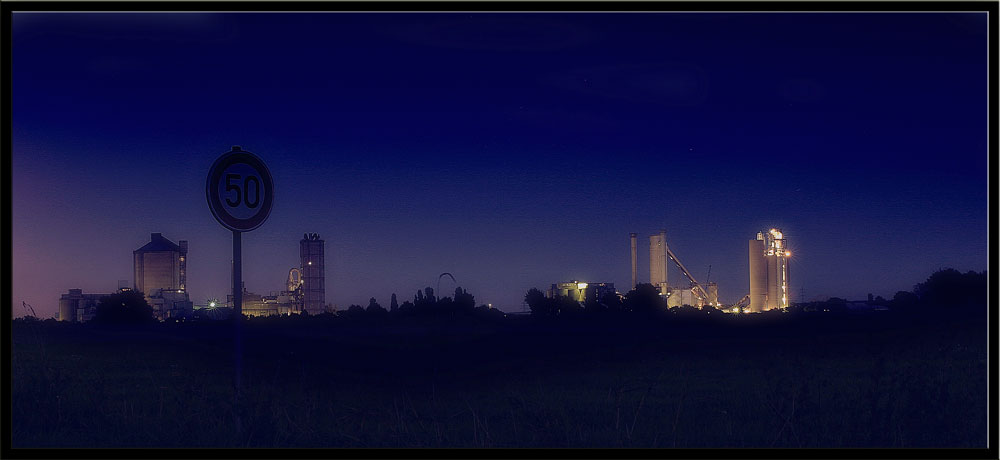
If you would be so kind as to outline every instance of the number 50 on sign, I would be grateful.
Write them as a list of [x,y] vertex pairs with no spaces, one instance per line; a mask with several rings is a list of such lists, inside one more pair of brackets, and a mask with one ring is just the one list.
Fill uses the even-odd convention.
[[245,232],[253,230],[262,224],[269,215],[273,201],[273,182],[268,168],[256,155],[243,150],[238,146],[234,146],[231,151],[224,154],[215,161],[210,170],[206,186],[206,194],[209,206],[215,218],[225,227],[234,231]]

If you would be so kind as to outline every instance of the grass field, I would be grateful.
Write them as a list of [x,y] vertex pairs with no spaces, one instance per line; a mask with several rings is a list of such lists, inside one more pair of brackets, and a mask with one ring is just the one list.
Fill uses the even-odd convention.
[[12,447],[910,447],[986,447],[986,333],[984,324],[938,322],[902,327],[891,319],[873,314],[801,318],[762,324],[730,317],[717,321],[567,321],[545,324],[525,319],[457,324],[445,321],[370,323],[343,321],[250,321],[245,325],[243,390],[237,406],[233,390],[232,324],[222,323],[161,324],[134,330],[48,322],[14,322],[12,338]]

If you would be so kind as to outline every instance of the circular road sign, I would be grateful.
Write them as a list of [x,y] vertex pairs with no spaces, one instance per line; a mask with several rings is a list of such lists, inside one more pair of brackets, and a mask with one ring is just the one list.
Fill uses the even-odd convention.
[[209,206],[215,218],[225,227],[234,231],[245,232],[253,230],[260,226],[268,217],[273,203],[273,183],[271,174],[261,159],[252,153],[243,150],[238,146],[233,146],[232,150],[219,157],[210,168],[206,185],[206,195]]

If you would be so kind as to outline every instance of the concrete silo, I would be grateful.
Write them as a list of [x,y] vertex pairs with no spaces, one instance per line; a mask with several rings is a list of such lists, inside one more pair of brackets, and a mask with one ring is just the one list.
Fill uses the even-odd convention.
[[650,236],[650,283],[660,289],[661,293],[666,294],[669,288],[667,274],[667,262],[666,231],[661,229],[659,234]]
[[749,268],[750,296],[749,311],[754,312],[758,312],[763,311],[766,304],[767,296],[767,268],[764,254],[765,252],[765,243],[763,239],[763,233],[758,233],[757,238],[749,241]]
[[749,241],[750,312],[757,312],[775,309],[783,309],[789,306],[789,294],[788,258],[790,254],[787,248],[787,243],[780,229],[773,228],[766,232],[759,232],[756,239]]

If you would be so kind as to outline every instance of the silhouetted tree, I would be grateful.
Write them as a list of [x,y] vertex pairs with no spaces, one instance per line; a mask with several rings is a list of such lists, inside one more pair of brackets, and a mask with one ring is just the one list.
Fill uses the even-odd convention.
[[722,310],[712,305],[704,305],[701,309],[703,313],[710,314],[723,313]]
[[920,298],[915,294],[908,291],[897,291],[890,303],[890,308],[897,311],[904,311],[913,309],[917,304]]
[[525,300],[531,312],[531,315],[541,317],[555,317],[558,313],[558,306],[548,298],[539,290],[535,288],[531,288],[525,295]]
[[696,307],[686,304],[683,305],[672,307],[668,310],[671,314],[684,317],[699,317],[705,314],[704,312]]
[[596,300],[592,299],[587,299],[584,303],[584,310],[589,314],[600,314],[608,311],[608,307],[604,304]]
[[391,296],[390,307],[390,312],[396,312],[398,308],[397,298],[395,293],[394,292]]
[[555,302],[558,315],[576,316],[583,313],[584,309],[578,301],[568,296],[556,296]]
[[608,293],[601,299],[601,303],[606,306],[608,311],[613,312],[620,312],[624,311],[624,306],[621,299],[617,294],[613,293]]
[[475,308],[475,315],[478,317],[485,318],[493,320],[501,320],[505,318],[506,314],[498,309],[494,308],[491,308],[487,305],[483,304]]
[[97,307],[93,321],[105,324],[136,324],[151,323],[156,321],[152,309],[146,301],[143,293],[136,291],[125,291],[109,295],[101,299]]
[[378,303],[374,297],[372,297],[367,308],[365,309],[366,313],[370,315],[381,315],[388,312]]
[[359,318],[365,316],[365,308],[359,305],[353,304],[348,307],[348,309],[340,314],[348,318]]
[[924,309],[947,309],[965,312],[981,312],[985,314],[987,302],[987,277],[985,271],[980,273],[970,271],[964,274],[952,268],[947,268],[934,273],[924,282],[916,285],[913,292],[919,299],[919,305]]
[[475,297],[460,287],[456,287],[455,292],[454,303],[456,310],[464,312],[471,312],[475,307]]
[[434,296],[433,288],[427,287],[422,291],[418,291],[414,299],[414,306],[416,311],[427,312],[436,310],[437,299]]
[[653,314],[662,312],[666,310],[666,299],[660,295],[659,289],[651,284],[647,283],[640,283],[632,290],[625,295],[625,299],[623,303],[626,310],[636,313],[647,314]]

